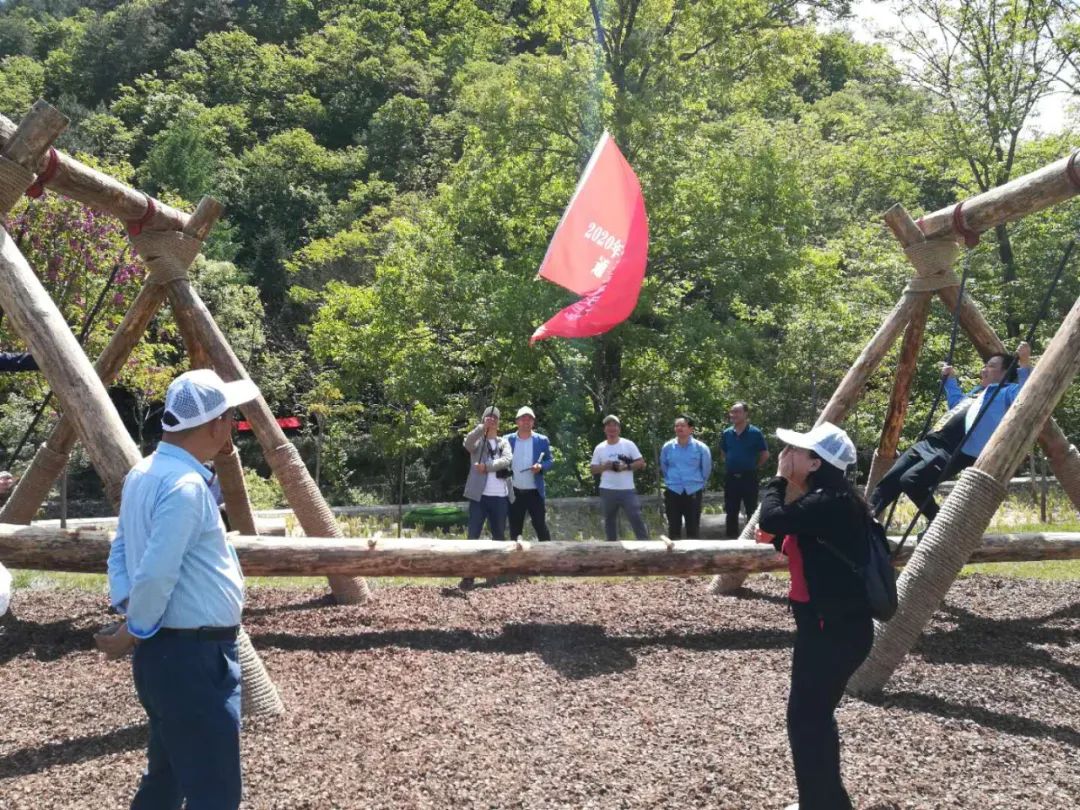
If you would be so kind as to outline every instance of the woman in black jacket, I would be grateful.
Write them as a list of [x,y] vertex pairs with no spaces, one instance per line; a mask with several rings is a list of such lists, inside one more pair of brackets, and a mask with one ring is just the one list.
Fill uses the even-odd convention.
[[777,476],[762,487],[759,523],[762,532],[773,535],[772,542],[788,556],[791,575],[790,605],[797,625],[787,716],[788,731],[799,797],[798,810],[848,810],[853,806],[841,781],[839,739],[834,713],[850,677],[868,656],[873,640],[873,624],[863,582],[841,555],[860,565],[868,559],[867,521],[869,517],[867,504],[846,479],[844,470],[855,461],[855,447],[846,433],[835,425],[824,423],[804,434],[782,429],[776,435],[786,446],[780,455]]

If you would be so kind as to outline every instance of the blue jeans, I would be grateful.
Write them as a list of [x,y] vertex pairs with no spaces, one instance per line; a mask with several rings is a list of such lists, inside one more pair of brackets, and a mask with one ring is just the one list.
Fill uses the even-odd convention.
[[136,646],[133,656],[133,674],[137,695],[148,715],[150,736],[147,767],[131,805],[132,810],[179,810],[185,799],[187,810],[235,810],[240,805],[242,788],[239,736],[240,728],[240,670],[235,641],[210,641],[171,636],[154,636]]
[[468,539],[479,539],[486,519],[489,526],[493,539],[499,541],[505,540],[505,530],[509,506],[509,501],[507,497],[482,495],[480,501],[469,501]]

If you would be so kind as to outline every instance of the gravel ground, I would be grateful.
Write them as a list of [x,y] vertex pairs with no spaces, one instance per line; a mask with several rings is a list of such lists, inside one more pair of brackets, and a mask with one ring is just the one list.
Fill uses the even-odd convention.
[[[478,589],[467,596],[434,587],[386,587],[371,606],[333,606],[319,590],[253,590],[245,623],[288,708],[284,718],[247,723],[242,741],[248,808],[694,808],[780,808],[795,797],[783,718],[793,634],[781,580],[759,575],[741,597],[706,597],[704,581],[537,582]],[[1080,587],[1076,584],[977,577],[960,581],[920,645],[894,678],[881,703],[847,699],[839,711],[846,783],[860,808],[1065,808],[1080,796]],[[144,761],[146,730],[126,662],[106,663],[91,649],[91,632],[105,620],[103,598],[79,591],[20,591],[12,606],[21,621],[0,631],[0,808],[126,808]]]

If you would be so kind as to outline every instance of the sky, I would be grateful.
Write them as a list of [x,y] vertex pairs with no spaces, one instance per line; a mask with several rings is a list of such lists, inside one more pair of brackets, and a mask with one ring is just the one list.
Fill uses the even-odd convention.
[[[897,17],[891,12],[888,0],[881,2],[877,0],[855,0],[853,7],[854,20],[847,24],[858,40],[865,42],[874,42],[874,31],[897,27]],[[1065,128],[1067,111],[1070,105],[1070,101],[1064,93],[1043,100],[1037,109],[1038,117],[1033,123],[1033,127],[1046,134],[1060,132]],[[1075,109],[1077,102],[1071,102]]]

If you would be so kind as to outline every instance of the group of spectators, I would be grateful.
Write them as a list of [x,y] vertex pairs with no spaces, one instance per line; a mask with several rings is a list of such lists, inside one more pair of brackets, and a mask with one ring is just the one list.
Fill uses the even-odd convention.
[[[478,540],[486,522],[494,540],[505,540],[507,521],[511,538],[520,537],[528,514],[539,542],[551,540],[546,518],[544,475],[554,466],[549,438],[535,431],[535,414],[529,406],[520,407],[515,416],[516,431],[500,434],[500,410],[492,405],[483,411],[480,423],[465,436],[464,446],[470,457],[471,465],[464,493],[469,503],[468,538]],[[674,421],[674,437],[663,445],[658,459],[664,484],[663,499],[671,539],[699,537],[703,493],[712,475],[713,455],[709,447],[694,436],[695,422],[689,415],[678,415]],[[645,469],[647,463],[635,442],[622,436],[619,416],[607,414],[602,421],[605,439],[594,448],[590,464],[592,474],[599,477],[599,495],[603,516],[605,540],[618,540],[618,512],[624,512],[638,541],[648,538],[633,475]],[[760,470],[770,457],[763,431],[750,423],[748,405],[737,401],[729,411],[730,426],[723,431],[717,449],[725,465],[724,486],[727,537],[738,537],[740,510],[750,516],[757,507]]]
[[[939,428],[919,440],[901,456],[868,496],[873,515],[881,516],[904,492],[931,521],[938,512],[932,493],[937,484],[972,465],[1030,374],[1031,347],[1021,342],[1013,365],[1013,355],[1002,353],[989,356],[980,371],[980,384],[965,395],[951,366],[942,364],[941,374],[949,409]],[[499,434],[500,411],[493,406],[484,409],[480,423],[465,437],[464,444],[472,462],[464,494],[469,503],[468,538],[478,539],[486,522],[494,540],[504,540],[508,518],[511,539],[520,537],[528,513],[539,542],[551,540],[546,521],[544,474],[554,465],[549,438],[535,431],[535,412],[525,405],[516,412],[514,433]],[[674,436],[662,446],[659,456],[668,536],[672,539],[699,537],[704,492],[712,474],[713,456],[709,446],[695,437],[695,422],[689,415],[681,414],[674,419]],[[618,513],[625,513],[636,540],[648,539],[633,475],[645,469],[647,463],[635,442],[621,435],[621,420],[613,413],[603,418],[604,441],[595,446],[590,463],[591,474],[599,477],[599,494],[606,541],[618,540]],[[728,415],[731,424],[722,433],[716,449],[724,465],[723,487],[726,537],[739,537],[741,512],[750,517],[758,505],[760,472],[771,456],[762,430],[750,423],[748,405],[740,400],[731,406]]]

